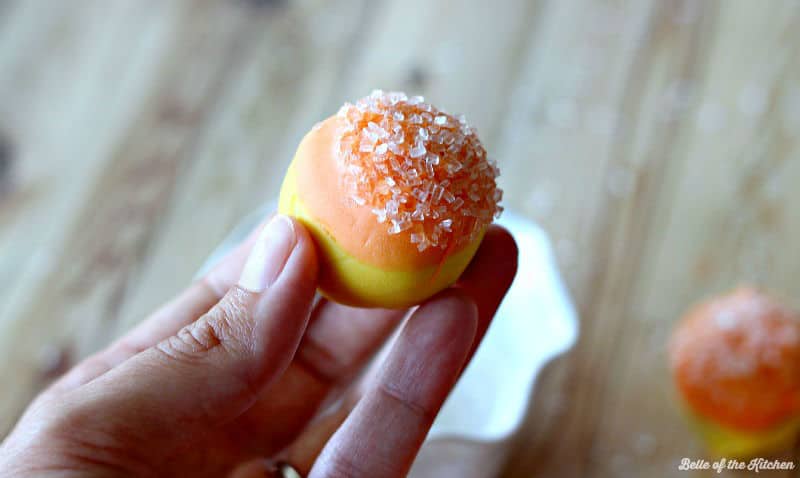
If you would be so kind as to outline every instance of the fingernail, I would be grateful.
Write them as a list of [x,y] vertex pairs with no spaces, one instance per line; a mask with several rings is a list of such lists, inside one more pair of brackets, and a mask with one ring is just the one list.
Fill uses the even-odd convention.
[[275,282],[287,261],[290,254],[296,243],[296,237],[293,224],[288,217],[281,215],[275,215],[264,227],[255,243],[242,271],[238,285],[243,288],[256,293],[262,292]]

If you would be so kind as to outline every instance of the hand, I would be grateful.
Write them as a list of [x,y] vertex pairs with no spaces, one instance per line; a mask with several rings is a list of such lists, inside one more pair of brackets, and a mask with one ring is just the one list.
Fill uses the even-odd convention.
[[[492,225],[471,265],[457,284],[412,310],[357,309],[322,300],[315,301],[317,266],[313,244],[303,226],[284,216],[276,216],[226,257],[216,268],[111,346],[80,363],[34,400],[0,448],[0,476],[28,476],[267,476],[268,457],[290,462],[305,477],[398,477],[406,474],[439,409],[482,338],[516,271],[516,246],[507,231]],[[410,315],[385,359],[362,374],[371,358],[405,318]]]

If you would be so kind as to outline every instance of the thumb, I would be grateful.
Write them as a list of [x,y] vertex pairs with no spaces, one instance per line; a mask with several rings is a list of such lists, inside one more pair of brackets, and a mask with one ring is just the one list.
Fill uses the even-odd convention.
[[[262,389],[283,373],[295,352],[306,326],[316,287],[317,267],[313,243],[304,228],[285,216],[275,216],[263,230],[252,250],[238,283],[206,314],[171,337],[137,355],[93,381],[75,390],[88,413],[83,418],[92,422],[78,425],[78,429],[100,429],[106,435],[123,436],[132,441],[147,444],[150,450],[157,450],[156,442],[167,444],[229,421],[239,415],[254,403]],[[90,406],[85,406],[86,397],[92,397]]]

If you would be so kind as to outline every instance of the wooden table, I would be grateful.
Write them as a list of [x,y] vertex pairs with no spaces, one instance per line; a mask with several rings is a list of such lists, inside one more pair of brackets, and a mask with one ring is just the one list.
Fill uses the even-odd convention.
[[186,285],[209,251],[245,213],[276,194],[283,172],[302,133],[345,101],[367,94],[374,86],[420,93],[449,110],[467,113],[502,168],[507,207],[538,220],[552,236],[565,277],[582,316],[582,336],[573,351],[547,368],[505,476],[703,476],[676,470],[680,457],[702,457],[702,449],[676,412],[665,367],[664,341],[677,316],[692,302],[744,282],[757,283],[800,307],[797,284],[800,267],[800,187],[800,2],[772,0],[681,1],[381,0],[194,0],[7,0],[0,3],[0,403],[0,434],[6,432],[32,395],[67,366],[116,337]]

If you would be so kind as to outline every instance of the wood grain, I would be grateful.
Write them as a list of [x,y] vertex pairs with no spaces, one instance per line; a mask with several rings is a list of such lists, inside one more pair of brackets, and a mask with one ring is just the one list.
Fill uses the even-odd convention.
[[452,111],[465,111],[502,167],[507,206],[539,221],[550,234],[582,320],[581,338],[572,352],[548,366],[536,388],[535,399],[504,476],[696,476],[676,470],[680,457],[702,457],[702,448],[683,422],[673,401],[665,365],[664,344],[674,321],[690,303],[745,282],[761,285],[798,307],[800,215],[792,211],[800,196],[800,3],[792,1],[707,0],[552,1],[344,0],[340,1],[172,0],[10,1],[0,2],[0,299],[0,434],[8,431],[27,402],[51,379],[80,358],[104,346],[186,285],[211,249],[244,214],[275,195],[294,148],[310,125],[375,87],[414,91]]

